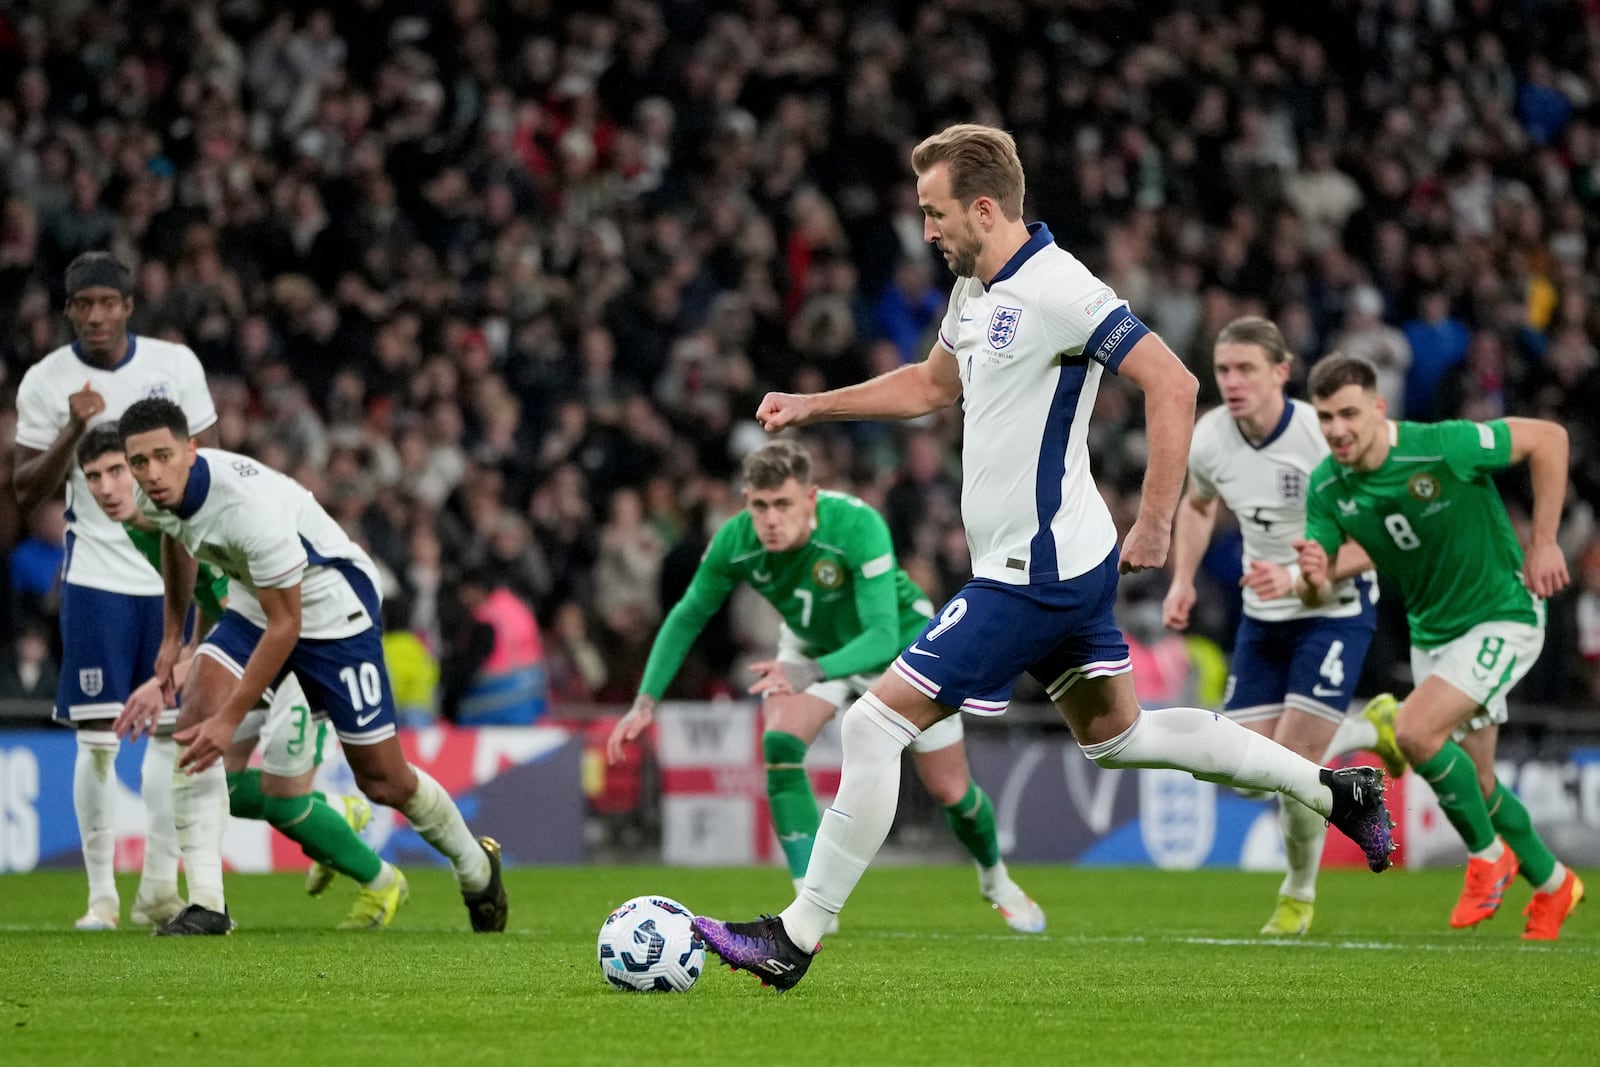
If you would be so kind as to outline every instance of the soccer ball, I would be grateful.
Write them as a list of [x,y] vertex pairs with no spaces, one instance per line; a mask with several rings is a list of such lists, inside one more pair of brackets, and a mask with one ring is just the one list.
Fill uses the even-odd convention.
[[627,991],[684,992],[694,985],[704,965],[705,945],[692,927],[693,914],[679,902],[662,896],[639,896],[620,905],[605,920],[598,936],[598,957],[603,977],[615,987]]

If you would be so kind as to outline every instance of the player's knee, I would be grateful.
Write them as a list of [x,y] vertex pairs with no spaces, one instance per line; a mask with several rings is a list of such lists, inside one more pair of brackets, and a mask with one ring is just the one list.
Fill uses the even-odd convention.
[[389,776],[357,776],[357,784],[363,794],[373,803],[397,809],[401,808],[410,800],[416,789],[415,780],[408,783]]
[[960,803],[965,797],[970,784],[970,779],[953,774],[935,776],[932,780],[924,781],[929,793],[938,804],[944,807],[950,807]]
[[857,758],[866,753],[879,750],[882,739],[886,737],[898,742],[901,751],[914,739],[918,731],[903,717],[882,705],[869,695],[857,700],[843,715],[840,729],[842,746],[846,759]]
[[1395,731],[1396,743],[1409,762],[1415,765],[1426,762],[1438,752],[1442,739],[1434,736],[1433,731],[1423,729],[1414,721],[1403,716],[1396,722]]

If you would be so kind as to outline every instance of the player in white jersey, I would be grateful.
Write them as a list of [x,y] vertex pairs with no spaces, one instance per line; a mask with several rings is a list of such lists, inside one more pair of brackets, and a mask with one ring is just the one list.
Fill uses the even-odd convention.
[[[756,415],[769,432],[822,420],[917,417],[964,399],[963,504],[975,576],[844,716],[841,788],[820,826],[801,894],[780,916],[743,924],[698,917],[694,927],[724,961],[784,990],[800,981],[822,936],[884,840],[896,810],[900,754],[924,729],[958,711],[998,715],[1023,670],[1041,680],[1087,756],[1103,767],[1173,767],[1234,786],[1288,792],[1358,839],[1374,871],[1386,868],[1391,844],[1379,773],[1367,768],[1331,772],[1211,712],[1188,708],[1141,711],[1132,689],[1128,649],[1112,615],[1119,573],[1164,565],[1193,422],[1196,380],[1112,291],[1055,242],[1043,224],[1023,222],[1024,177],[1012,137],[993,127],[958,124],[922,142],[911,155],[928,240],[938,245],[957,278],[941,332],[927,359],[855,386],[816,395],[768,394]],[[1150,455],[1140,512],[1118,556],[1115,527],[1091,477],[1086,438],[1097,387],[1104,372],[1121,373],[1144,391]]]
[[[1219,499],[1237,516],[1244,541],[1243,617],[1238,629],[1224,703],[1224,715],[1308,758],[1322,763],[1349,705],[1376,623],[1373,574],[1345,575],[1369,566],[1365,554],[1351,546],[1345,551],[1336,594],[1325,607],[1307,608],[1295,592],[1297,541],[1304,537],[1307,479],[1328,451],[1313,408],[1284,395],[1292,357],[1277,325],[1253,315],[1228,323],[1215,341],[1213,370],[1224,403],[1198,419],[1189,455],[1190,483],[1178,510],[1173,548],[1173,579],[1163,606],[1166,626],[1184,630],[1197,597],[1193,579],[1216,522]],[[1279,817],[1288,869],[1273,913],[1260,932],[1271,935],[1303,935],[1310,925],[1326,825],[1322,815],[1281,793]]]
[[[45,356],[25,373],[18,391],[14,483],[24,513],[65,487],[68,527],[60,616],[64,653],[53,719],[75,728],[77,743],[73,795],[89,889],[88,909],[76,925],[81,930],[115,929],[121,907],[113,875],[116,780],[114,765],[120,742],[110,727],[133,690],[151,675],[161,636],[161,582],[124,534],[93,502],[76,459],[77,445],[93,424],[116,420],[128,405],[146,396],[164,396],[181,405],[197,432],[207,432],[217,418],[200,362],[189,348],[126,331],[133,304],[129,271],[108,252],[88,252],[74,259],[65,272],[66,312],[77,340]],[[139,925],[165,922],[183,906],[176,887],[180,839],[174,820],[174,807],[186,810],[197,792],[226,791],[220,774],[174,784],[175,745],[166,729],[149,741],[141,770],[141,789],[149,817],[143,871],[131,918]],[[221,899],[220,839],[212,851],[203,840],[182,840],[191,891]]]
[[[314,711],[331,719],[362,793],[403,813],[419,835],[452,863],[475,931],[504,931],[507,913],[497,842],[474,837],[449,794],[425,772],[407,763],[396,733],[396,709],[382,654],[377,568],[300,483],[245,456],[216,449],[197,449],[181,407],[161,398],[132,404],[119,420],[129,467],[140,486],[140,507],[163,534],[164,631],[154,674],[168,686],[182,645],[182,620],[188,609],[198,560],[210,564],[230,579],[229,603],[218,623],[202,641],[184,685],[177,740],[187,746],[178,767],[196,774],[218,766],[241,721],[267,689],[292,669]],[[182,914],[194,934],[226,932],[228,916],[192,905]],[[227,814],[225,795],[215,817]]]

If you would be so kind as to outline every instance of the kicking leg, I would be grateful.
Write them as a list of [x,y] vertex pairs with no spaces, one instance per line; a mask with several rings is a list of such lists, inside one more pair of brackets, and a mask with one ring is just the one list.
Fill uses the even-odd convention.
[[899,764],[905,748],[928,726],[954,711],[932,702],[891,671],[846,711],[842,724],[844,759],[839,792],[822,819],[803,887],[795,901],[779,917],[750,923],[728,923],[702,916],[693,924],[712,950],[731,966],[748,970],[780,989],[789,989],[801,979],[826,928],[839,911],[887,836],[898,804]]
[[1055,702],[1087,757],[1103,767],[1171,768],[1187,771],[1198,778],[1236,787],[1284,793],[1325,817],[1361,846],[1373,871],[1385,870],[1393,845],[1387,813],[1383,806],[1381,774],[1369,767],[1330,771],[1214,713],[1192,708],[1139,709],[1129,673],[1077,679]]
[[981,894],[992,904],[1012,929],[1025,933],[1043,932],[1047,919],[1037,904],[1012,880],[1001,855],[993,802],[972,777],[963,742],[963,729],[960,714],[954,714],[925,729],[911,747],[914,767],[926,790],[943,806],[948,825],[978,867]]

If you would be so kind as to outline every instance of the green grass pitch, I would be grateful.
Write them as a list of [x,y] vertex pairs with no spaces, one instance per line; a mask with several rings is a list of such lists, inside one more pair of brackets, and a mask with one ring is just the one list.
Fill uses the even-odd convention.
[[[230,902],[241,929],[227,940],[152,940],[145,932],[75,933],[84,887],[76,871],[0,877],[0,1064],[354,1064],[854,1065],[1197,1064],[1594,1064],[1600,1061],[1600,907],[1580,907],[1557,944],[1520,942],[1526,884],[1514,887],[1500,916],[1476,931],[1451,932],[1444,921],[1460,882],[1457,871],[1323,874],[1316,922],[1308,938],[1284,944],[1255,936],[1275,897],[1276,875],[1028,867],[1014,872],[1050,915],[1047,935],[1014,936],[978,897],[970,869],[888,867],[871,870],[804,983],[781,997],[711,963],[688,995],[630,994],[614,991],[598,975],[594,937],[609,908],[634,894],[664,893],[717,917],[745,918],[788,902],[788,883],[780,871],[635,868],[522,869],[507,873],[513,911],[508,936],[470,935],[451,880],[440,870],[411,872],[412,898],[390,930],[365,935],[335,932],[351,887],[309,901],[295,876],[230,876]],[[125,909],[135,887],[121,882]]]

